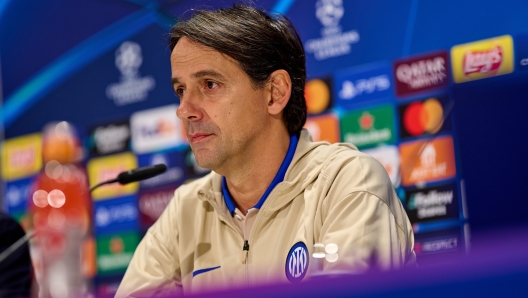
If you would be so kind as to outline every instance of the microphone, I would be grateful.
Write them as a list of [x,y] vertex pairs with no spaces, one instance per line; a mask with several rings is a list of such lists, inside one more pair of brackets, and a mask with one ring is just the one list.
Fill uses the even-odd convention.
[[167,166],[164,164],[158,164],[156,165],[143,167],[132,170],[125,172],[120,173],[117,178],[117,182],[123,185],[128,183],[135,182],[148,179],[156,176],[163,173],[167,170]]
[[164,164],[157,164],[150,166],[142,167],[132,170],[120,173],[117,178],[100,183],[90,188],[89,192],[91,192],[100,186],[107,184],[115,183],[117,182],[123,185],[134,182],[145,180],[154,177],[163,173],[167,170],[167,166]]

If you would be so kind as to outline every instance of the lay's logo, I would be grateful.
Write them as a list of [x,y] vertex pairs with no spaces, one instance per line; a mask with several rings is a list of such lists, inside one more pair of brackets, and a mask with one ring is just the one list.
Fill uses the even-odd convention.
[[513,41],[510,35],[507,35],[471,43],[454,46],[451,50],[453,75],[454,81],[458,83],[506,74],[513,72]]
[[467,77],[475,73],[489,73],[491,74],[497,72],[503,60],[503,53],[501,47],[498,46],[487,51],[482,51],[468,52],[464,55],[464,59],[463,63],[464,67],[464,73]]
[[[129,152],[128,152],[102,157],[94,158],[87,163],[87,170],[90,183],[92,186],[100,183],[104,181],[115,179],[121,172],[130,170],[137,167],[137,161],[136,156]],[[105,185],[97,189],[92,192],[92,197],[94,201],[127,195],[137,192],[139,186],[138,183],[131,183],[126,185],[114,184]]]
[[36,133],[7,140],[1,145],[1,161],[2,165],[1,170],[2,178],[8,181],[28,177],[38,172],[42,166],[41,152],[42,144],[42,138],[41,134]]

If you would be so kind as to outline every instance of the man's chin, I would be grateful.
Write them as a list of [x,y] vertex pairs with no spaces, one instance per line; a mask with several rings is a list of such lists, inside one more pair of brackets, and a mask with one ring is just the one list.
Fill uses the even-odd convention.
[[204,156],[204,154],[200,155],[198,155],[195,151],[195,156],[196,164],[200,167],[206,169],[213,169],[214,171],[215,166],[217,163],[217,158],[216,158],[212,156]]

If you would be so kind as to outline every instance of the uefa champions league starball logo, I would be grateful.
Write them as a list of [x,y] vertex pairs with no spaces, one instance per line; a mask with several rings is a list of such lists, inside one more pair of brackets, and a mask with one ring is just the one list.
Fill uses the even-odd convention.
[[126,41],[116,50],[116,55],[115,64],[123,76],[128,77],[132,77],[137,75],[139,67],[140,67],[143,61],[141,53],[141,48],[138,44],[134,42]]
[[316,16],[325,27],[336,26],[338,25],[341,18],[343,17],[344,11],[342,0],[318,0],[316,3]]
[[140,77],[139,69],[143,63],[142,51],[141,47],[138,43],[130,41],[125,41],[115,50],[115,65],[121,74],[120,82],[108,85],[106,90],[106,94],[108,98],[113,100],[117,106],[121,106],[146,100],[150,91],[153,90],[156,84],[154,78],[151,76]]
[[357,30],[349,30],[345,31],[343,27],[348,27],[348,24],[340,24],[340,22],[344,16],[345,8],[342,0],[318,0],[315,4],[315,15],[322,25],[320,32],[322,36],[306,40],[305,45],[305,49],[308,54],[313,54],[315,59],[319,61],[335,57],[346,55],[351,53],[351,45],[359,42],[360,36]]

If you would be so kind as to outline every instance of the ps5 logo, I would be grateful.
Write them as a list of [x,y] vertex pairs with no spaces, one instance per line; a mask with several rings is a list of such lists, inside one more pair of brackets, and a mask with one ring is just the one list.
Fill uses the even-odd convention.
[[163,154],[154,154],[151,159],[150,164],[150,165],[163,164],[168,165],[169,163],[166,156]]
[[386,90],[390,88],[390,81],[387,75],[381,75],[377,76],[374,76],[367,79],[360,79],[354,82],[347,80],[343,81],[342,88],[339,92],[339,97],[346,100],[355,98],[357,96],[364,94],[369,94],[373,93],[377,91],[382,91]]
[[29,196],[31,186],[32,185],[29,184],[25,185],[11,185],[7,187],[6,196],[6,201],[8,206],[12,208],[13,207],[24,206],[25,201],[26,201]]
[[121,106],[145,100],[148,96],[148,92],[152,90],[155,86],[155,82],[154,78],[150,76],[140,77],[139,73],[139,69],[143,62],[143,59],[140,45],[134,42],[128,41],[123,42],[115,52],[115,66],[117,67],[121,74],[120,82],[109,85],[106,90],[106,94],[108,98],[113,99],[117,106]]
[[95,219],[95,224],[97,228],[109,226],[111,224],[120,224],[133,221],[137,219],[138,215],[137,207],[132,203],[128,203],[119,205],[111,206],[96,206]]

